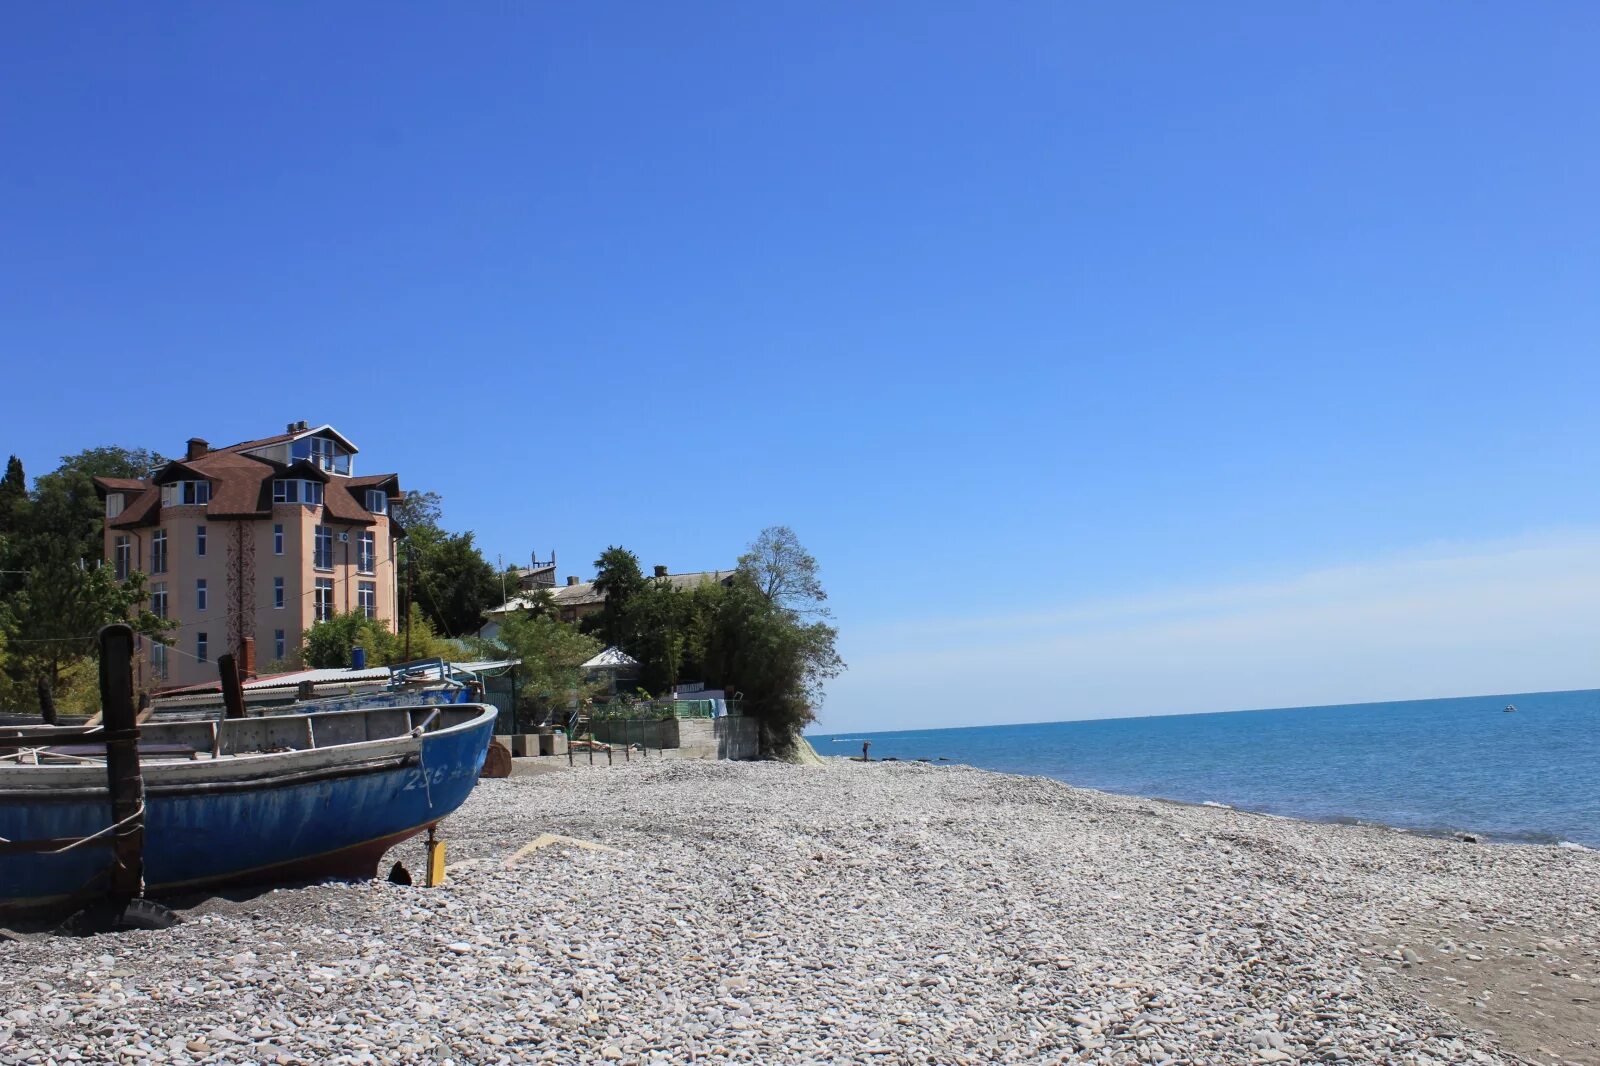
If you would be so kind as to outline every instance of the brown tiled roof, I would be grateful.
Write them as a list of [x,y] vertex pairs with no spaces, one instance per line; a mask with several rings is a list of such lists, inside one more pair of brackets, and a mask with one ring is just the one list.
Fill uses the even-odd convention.
[[153,485],[149,485],[137,496],[128,502],[119,516],[109,521],[111,528],[124,529],[155,524],[159,513],[160,497],[160,490]]
[[[364,495],[366,489],[383,488],[391,501],[402,497],[397,474],[388,473],[338,479],[343,482],[341,488],[346,489],[351,499],[366,516],[366,520],[370,522],[372,515],[366,511]],[[396,535],[404,536],[405,532],[398,522],[391,517],[391,528]],[[332,493],[325,491],[325,506],[328,496]]]
[[[302,459],[294,461],[285,467],[280,467],[273,464],[280,472],[277,476],[287,478],[310,479],[325,482],[332,480],[332,476],[319,467],[308,460]],[[254,461],[267,462],[262,460],[251,457]]]
[[237,453],[288,442],[298,438],[314,434],[320,431],[329,433],[353,451],[358,451],[351,441],[331,425],[312,425],[308,424],[306,428],[282,433],[263,438],[241,442],[212,450]]
[[161,485],[179,480],[206,479],[213,485],[206,515],[213,518],[240,518],[270,515],[273,506],[272,480],[285,477],[308,478],[324,482],[324,514],[333,520],[360,525],[374,525],[374,516],[366,509],[363,492],[368,488],[383,488],[392,498],[400,495],[397,474],[387,473],[351,478],[333,477],[305,460],[286,466],[241,452],[285,441],[301,434],[287,433],[214,450],[193,460],[172,460],[148,479],[94,478],[98,494],[121,492],[132,494],[120,515],[108,523],[111,528],[131,528],[159,523]]
[[133,478],[116,478],[95,476],[93,480],[100,496],[104,496],[107,492],[139,492],[148,486],[149,482],[143,479]]
[[231,453],[210,453],[183,465],[212,482],[212,496],[206,511],[208,517],[239,517],[269,514],[272,506],[271,480],[280,470],[274,464],[252,457]]
[[342,521],[358,524],[374,524],[374,515],[365,508],[364,501],[358,501],[351,491],[345,478],[331,479],[324,489],[324,499],[323,503],[325,514]]
[[235,453],[286,442],[295,438],[300,433],[298,431],[281,433],[265,438],[245,441],[220,448],[212,449],[212,453],[221,452]]

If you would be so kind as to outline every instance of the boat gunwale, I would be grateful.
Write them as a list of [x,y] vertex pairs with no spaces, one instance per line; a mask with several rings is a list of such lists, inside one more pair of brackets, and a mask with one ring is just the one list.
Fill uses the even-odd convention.
[[[276,752],[250,752],[214,757],[202,753],[195,758],[150,760],[141,766],[147,792],[160,795],[193,786],[217,783],[270,787],[286,775],[327,769],[336,777],[341,770],[357,771],[362,764],[418,755],[426,740],[467,732],[492,722],[499,712],[492,704],[440,704],[437,709],[462,710],[477,707],[480,713],[461,722],[413,736],[409,731],[392,736]],[[0,764],[0,799],[34,802],[58,795],[78,801],[106,796],[104,762],[34,765],[8,761]],[[372,709],[347,710],[282,716],[280,720],[327,720],[335,716],[372,714]],[[411,711],[436,709],[428,705],[404,709]],[[97,786],[78,781],[95,778]]]

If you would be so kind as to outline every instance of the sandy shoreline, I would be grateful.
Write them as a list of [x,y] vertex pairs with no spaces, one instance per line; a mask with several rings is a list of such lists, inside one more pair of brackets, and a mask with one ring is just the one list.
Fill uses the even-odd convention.
[[[823,767],[712,763],[637,763],[484,783],[447,826],[453,880],[441,890],[387,885],[320,886],[201,904],[177,930],[84,940],[33,939],[0,944],[0,1063],[87,1061],[194,1062],[647,1062],[1600,1063],[1600,854],[1554,847],[1473,845],[1394,830],[1321,823],[1107,794],[946,764],[829,762]],[[616,852],[545,846],[506,866],[506,859],[543,832],[600,842]],[[413,843],[399,853],[416,871],[422,849]]]

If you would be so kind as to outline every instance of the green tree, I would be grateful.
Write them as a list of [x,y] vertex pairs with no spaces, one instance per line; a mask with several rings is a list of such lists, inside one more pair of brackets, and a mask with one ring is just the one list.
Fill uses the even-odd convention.
[[552,591],[547,588],[540,587],[510,594],[522,603],[522,611],[539,617],[556,618],[558,614],[557,604]]
[[20,516],[19,512],[26,506],[28,498],[27,484],[22,463],[16,455],[11,455],[8,460],[4,476],[0,481],[0,536],[4,536],[13,529]]
[[621,613],[622,648],[640,664],[639,685],[647,691],[658,696],[670,695],[673,687],[681,678],[687,655],[695,601],[665,580],[649,580],[642,589],[628,599]]
[[798,615],[825,616],[829,613],[824,605],[828,595],[822,587],[818,562],[800,543],[792,529],[787,526],[773,526],[763,530],[738,561],[738,567],[771,603]]
[[465,649],[458,643],[438,636],[424,611],[418,606],[413,606],[410,620],[410,653],[407,657],[405,625],[397,635],[382,621],[368,618],[359,610],[335,615],[310,627],[302,636],[300,659],[306,668],[345,668],[351,665],[353,648],[365,649],[368,665],[374,667],[426,659],[459,660]]
[[408,533],[414,529],[430,527],[434,529],[440,529],[443,515],[442,498],[437,492],[411,491],[390,503],[390,516]]
[[599,686],[589,684],[581,665],[604,649],[603,645],[593,637],[580,632],[576,626],[530,611],[517,611],[502,617],[496,640],[481,643],[478,650],[487,657],[521,659],[516,675],[520,710],[542,719],[547,713],[563,714],[573,701],[593,695]]
[[835,648],[837,629],[821,621],[805,622],[792,611],[774,603],[748,573],[742,571],[729,586],[702,595],[701,609],[711,612],[699,631],[702,642],[698,652],[708,683],[740,693],[745,713],[760,722],[762,752],[769,756],[787,757],[802,729],[815,718],[815,708],[822,702],[824,682],[838,675],[845,667]]
[[484,612],[500,603],[500,583],[495,571],[476,546],[471,531],[460,534],[447,534],[431,543],[424,543],[417,557],[417,600],[437,629],[448,637],[470,635],[482,627]]
[[419,605],[435,630],[450,638],[471,635],[482,627],[484,611],[500,604],[501,582],[498,574],[476,546],[472,532],[452,534],[440,526],[443,516],[441,496],[431,492],[411,492],[393,506],[392,515],[406,534],[401,544],[398,579],[401,603]]
[[741,558],[736,575],[728,585],[708,581],[690,590],[678,590],[668,582],[641,577],[635,556],[620,548],[609,548],[595,564],[605,580],[596,583],[609,591],[598,631],[640,663],[640,684],[647,692],[663,696],[684,676],[742,694],[745,713],[759,720],[763,753],[772,756],[786,756],[822,701],[824,683],[845,669],[836,649],[837,631],[828,621],[817,562],[786,526],[764,530]]
[[606,645],[622,647],[628,643],[631,635],[626,625],[627,607],[632,598],[645,590],[646,584],[637,556],[621,546],[609,546],[594,562],[596,570],[595,591],[605,597],[604,605],[594,624],[594,631]]
[[103,509],[93,486],[93,476],[145,476],[161,457],[147,451],[102,446],[63,458],[61,466],[36,480],[32,493],[26,492],[22,466],[12,457],[0,486],[4,515],[0,525],[0,627],[7,631],[9,651],[4,664],[9,705],[26,707],[38,703],[37,685],[48,685],[61,708],[94,703],[94,671],[85,668],[96,656],[95,636],[101,625],[127,619],[138,632],[156,637],[173,625],[149,613],[142,575],[121,583],[101,561]]
[[85,566],[57,555],[30,569],[24,587],[0,606],[0,626],[7,638],[6,672],[15,706],[29,706],[38,703],[37,686],[41,681],[48,685],[60,706],[86,702],[91,694],[72,691],[82,687],[88,672],[74,669],[97,654],[96,636],[103,625],[127,620],[137,632],[158,640],[176,624],[149,612],[143,575],[138,573],[119,583],[108,565]]
[[439,636],[426,612],[419,605],[413,604],[409,610],[408,621],[403,623],[400,633],[396,635],[393,658],[384,661],[389,665],[400,662],[432,659],[459,660],[466,650],[461,642]]
[[31,506],[22,464],[13,454],[8,461],[4,478],[0,482],[0,603],[23,586],[24,564],[21,542],[25,535]]
[[366,651],[369,663],[374,666],[392,663],[396,655],[396,638],[381,621],[367,617],[362,611],[350,611],[316,623],[304,633],[302,659],[307,668],[337,668],[350,666],[353,649],[359,647]]
[[69,558],[93,561],[103,558],[103,529],[104,509],[93,484],[93,477],[143,478],[167,461],[157,453],[144,449],[129,449],[113,446],[101,446],[64,457],[56,469],[36,479],[31,501],[28,534],[39,545],[48,543],[47,553],[62,552]]

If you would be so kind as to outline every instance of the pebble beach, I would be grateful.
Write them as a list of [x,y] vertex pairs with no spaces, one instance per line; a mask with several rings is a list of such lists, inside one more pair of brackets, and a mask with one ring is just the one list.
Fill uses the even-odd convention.
[[1600,854],[1576,848],[1474,844],[1365,826],[1329,825],[1097,793],[1050,781],[949,766],[826,760],[822,766],[644,761],[483,782],[446,825],[448,884],[421,888],[422,844],[394,849],[420,884],[323,885],[185,903],[184,923],[171,930],[74,939],[24,932],[0,936],[0,1063],[725,1063],[1481,1063],[1600,1064]]

